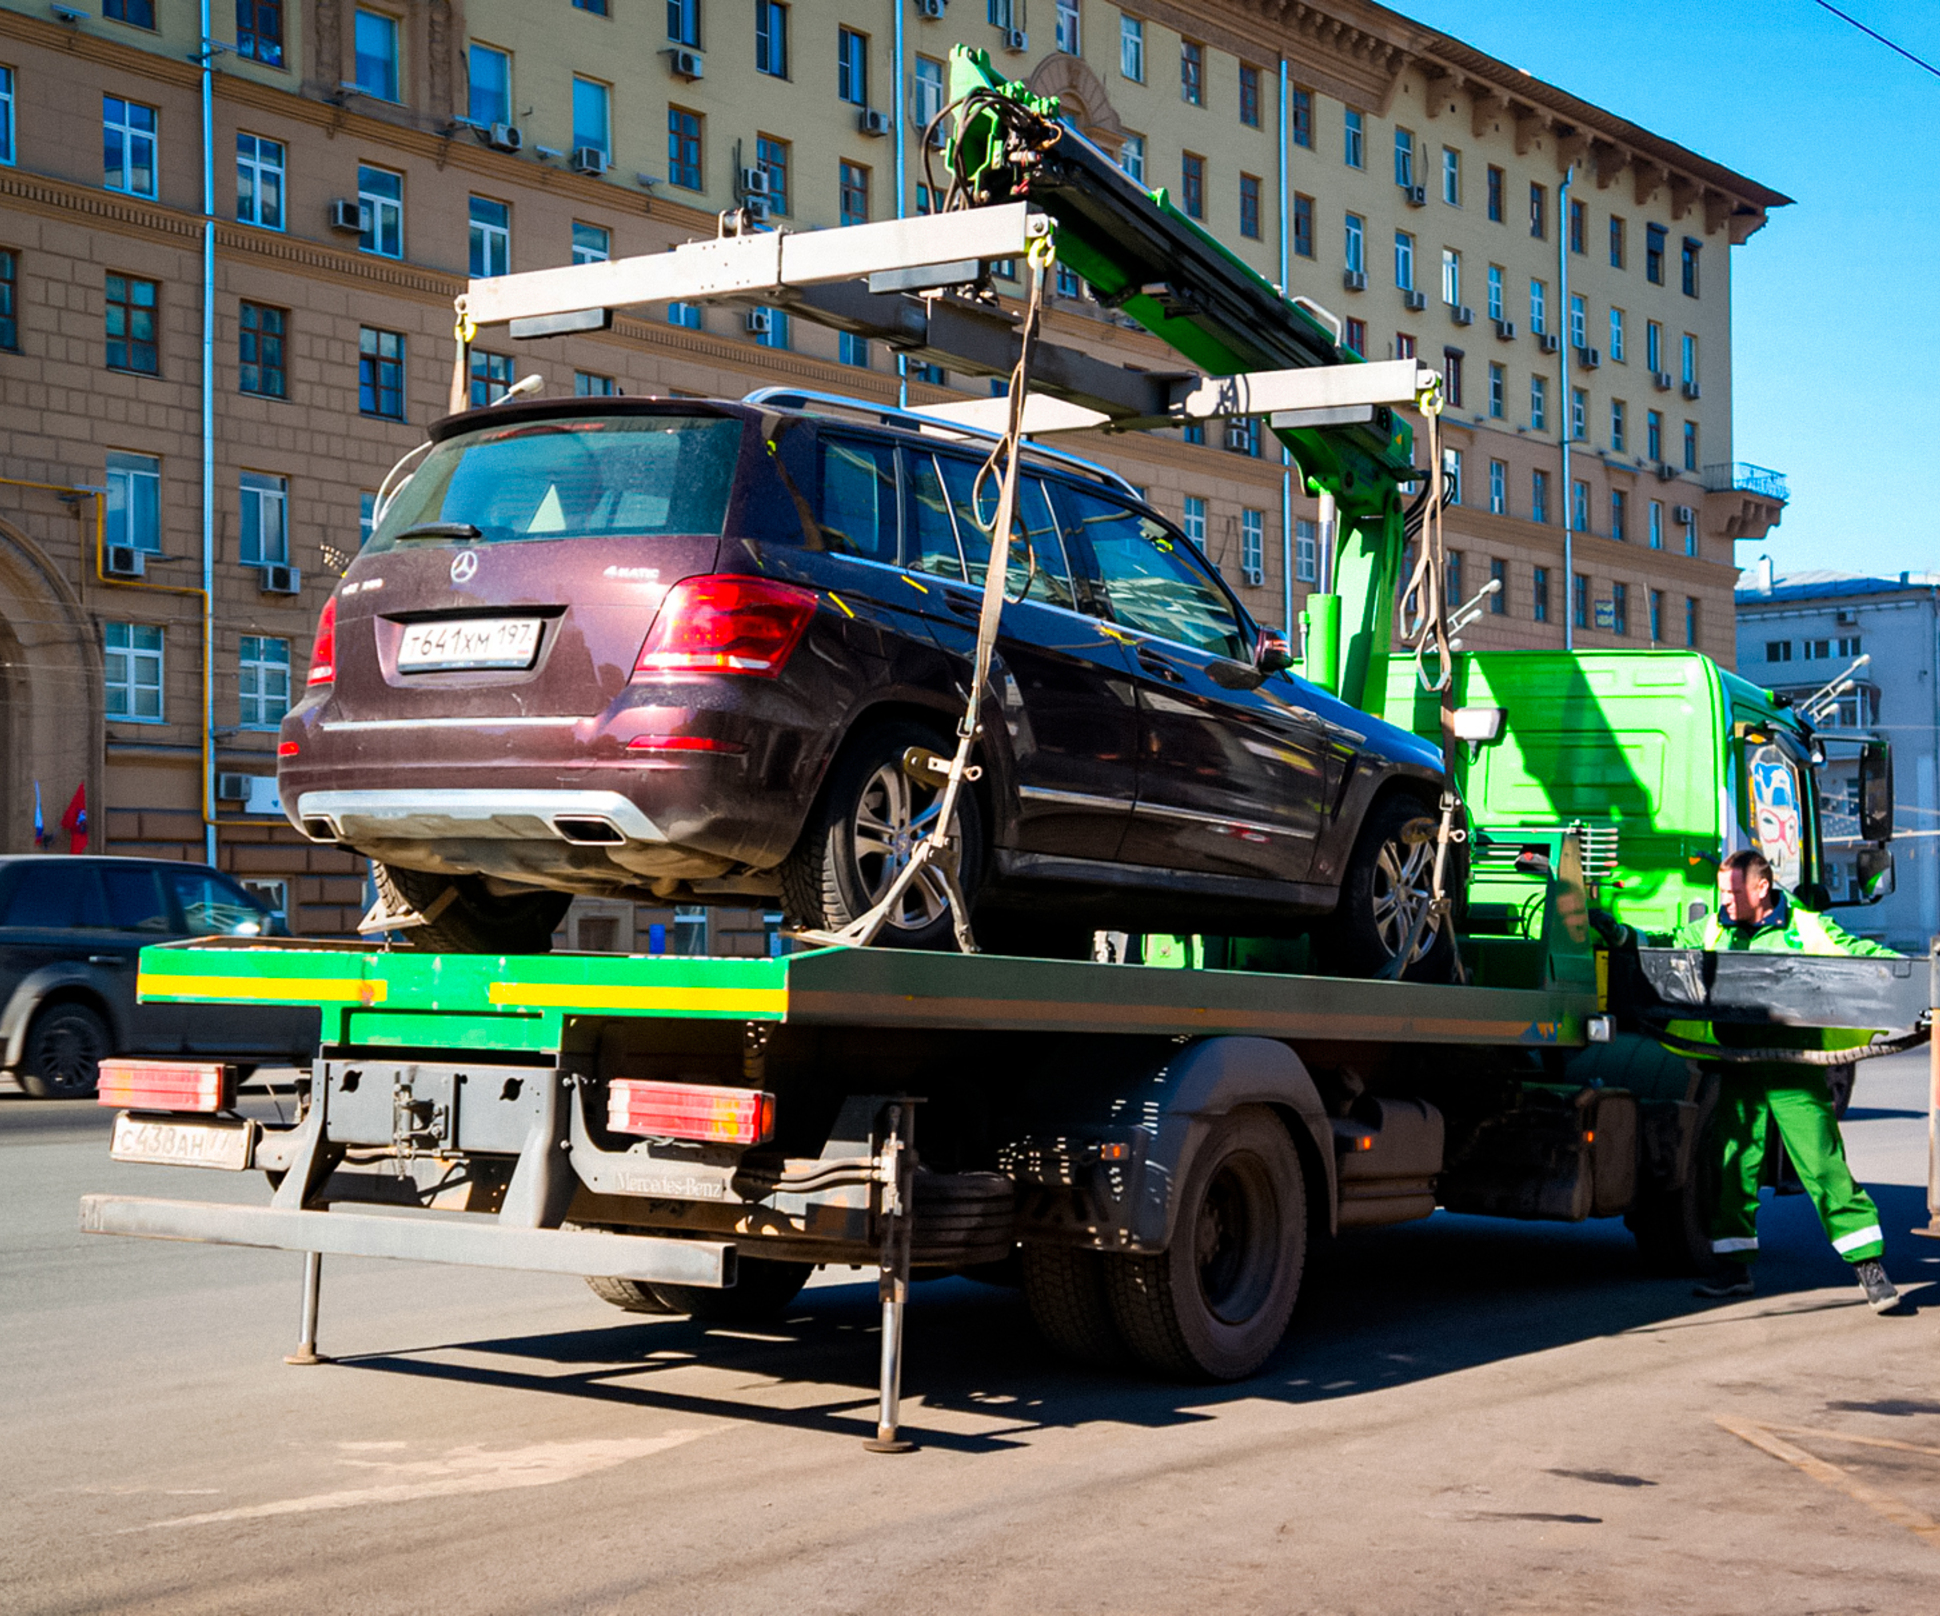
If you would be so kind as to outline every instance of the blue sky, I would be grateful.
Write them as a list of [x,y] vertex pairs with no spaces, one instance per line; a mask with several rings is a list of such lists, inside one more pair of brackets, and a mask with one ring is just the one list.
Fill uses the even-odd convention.
[[[1399,0],[1403,12],[1796,199],[1733,255],[1735,458],[1778,469],[1790,477],[1791,505],[1766,541],[1737,545],[1741,566],[1768,552],[1780,571],[1817,567],[1880,573],[1940,568],[1940,500],[1928,493],[1929,409],[1940,409],[1940,367],[1932,356],[1940,228],[1931,179],[1940,148],[1940,81],[1807,0],[1728,4],[1673,0],[1578,0],[1566,9],[1532,0]],[[1940,5],[1838,0],[1841,9],[1940,64]]]

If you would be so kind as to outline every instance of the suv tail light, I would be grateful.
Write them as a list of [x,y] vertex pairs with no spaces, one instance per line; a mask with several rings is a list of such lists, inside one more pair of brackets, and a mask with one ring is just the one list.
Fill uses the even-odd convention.
[[99,1062],[98,1100],[101,1105],[133,1110],[194,1112],[217,1112],[233,1108],[237,1087],[237,1068],[219,1063],[194,1063],[112,1058]]
[[638,656],[632,677],[639,679],[674,673],[735,673],[772,678],[782,670],[818,607],[818,596],[810,590],[758,578],[728,575],[708,575],[684,579],[669,590]]
[[615,1078],[609,1085],[607,1125],[614,1132],[645,1136],[680,1138],[714,1143],[752,1145],[773,1138],[776,1099],[772,1093],[739,1089]]
[[326,602],[319,619],[306,683],[311,686],[334,682],[337,597],[333,594]]

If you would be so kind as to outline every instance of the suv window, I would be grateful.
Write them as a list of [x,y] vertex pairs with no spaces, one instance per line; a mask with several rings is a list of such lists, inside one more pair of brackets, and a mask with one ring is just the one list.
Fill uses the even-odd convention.
[[104,925],[100,894],[90,866],[51,856],[45,863],[31,861],[18,868],[0,916],[0,925],[17,928],[60,930]]
[[[1006,572],[1006,589],[1011,596],[1069,608],[1075,606],[1069,570],[1043,483],[1035,476],[1019,476],[1016,527],[1030,546],[1028,561],[1022,547],[1013,543]],[[952,456],[939,456],[971,582],[981,587],[986,574],[990,549],[988,527],[978,516],[994,521],[999,484],[994,476],[986,479],[981,490],[975,488],[979,464]],[[981,513],[973,496],[982,493]]]
[[904,449],[909,491],[909,540],[904,564],[911,569],[958,579],[966,578],[950,508],[933,456],[924,452]]
[[830,551],[895,565],[898,551],[898,523],[896,504],[895,449],[890,445],[828,434],[821,436],[821,524],[825,547]]
[[170,934],[174,928],[172,917],[155,870],[147,867],[105,865],[100,871],[107,898],[108,924],[116,930]]
[[1129,628],[1217,656],[1245,660],[1245,633],[1231,601],[1189,552],[1188,542],[1149,516],[1083,489],[1060,489],[1084,548],[1088,550],[1110,617]]
[[262,936],[270,932],[268,913],[242,890],[208,870],[186,869],[169,873],[169,881],[189,932],[197,936],[216,935]]

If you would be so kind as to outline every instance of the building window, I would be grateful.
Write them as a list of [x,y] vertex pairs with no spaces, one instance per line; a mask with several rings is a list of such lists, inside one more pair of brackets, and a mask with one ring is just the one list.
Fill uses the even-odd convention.
[[1589,529],[1590,492],[1588,482],[1581,480],[1573,480],[1571,486],[1570,525],[1573,531],[1587,533]]
[[769,207],[772,213],[785,216],[791,211],[790,191],[791,143],[766,135],[758,135],[756,142],[756,165],[766,178]]
[[1343,347],[1365,360],[1367,352],[1367,327],[1365,321],[1357,318],[1347,318]]
[[509,204],[472,195],[469,206],[470,236],[470,274],[472,278],[488,278],[509,273]]
[[1078,0],[1056,0],[1055,15],[1055,48],[1059,52],[1075,56],[1082,54],[1080,9]]
[[359,495],[359,546],[360,550],[367,545],[374,531],[376,523],[376,493],[372,491],[362,491]]
[[1415,238],[1409,232],[1397,231],[1394,238],[1394,279],[1397,288],[1405,291],[1414,289],[1414,270]]
[[1687,472],[1695,472],[1699,469],[1698,424],[1687,420],[1683,425],[1683,469]]
[[573,7],[600,16],[609,16],[609,0],[572,0]]
[[1121,168],[1131,179],[1142,185],[1146,183],[1145,167],[1146,145],[1143,135],[1132,134],[1127,136],[1121,146],[1118,160]]
[[572,141],[575,149],[595,149],[611,160],[611,91],[609,85],[575,75],[572,92],[573,132]]
[[1312,584],[1318,580],[1318,556],[1317,525],[1312,519],[1300,518],[1295,521],[1295,575],[1297,581]]
[[870,169],[865,166],[842,159],[839,169],[839,223],[844,226],[868,222],[870,215]]
[[1345,215],[1344,252],[1344,266],[1348,272],[1363,273],[1365,269],[1365,223],[1362,217],[1350,212]]
[[1663,524],[1664,508],[1661,501],[1653,500],[1648,502],[1647,523],[1649,547],[1654,550],[1663,550]]
[[1693,557],[1698,556],[1698,540],[1695,511],[1694,507],[1685,507],[1692,513],[1683,520],[1683,551],[1685,555]]
[[1661,462],[1663,458],[1662,436],[1663,428],[1663,418],[1661,412],[1653,410],[1647,412],[1647,430],[1646,459],[1653,462]]
[[402,258],[402,202],[403,176],[395,172],[361,164],[358,170],[360,221],[360,251],[393,258]]
[[1545,567],[1534,567],[1532,575],[1532,619],[1537,622],[1547,622],[1549,618],[1549,570]]
[[1508,515],[1506,490],[1507,480],[1507,463],[1498,459],[1491,459],[1489,474],[1489,509],[1491,514]]
[[868,105],[868,36],[844,27],[838,30],[838,98],[861,108]]
[[767,330],[755,332],[755,339],[758,345],[779,350],[788,350],[791,345],[790,315],[786,309],[770,308],[766,310],[769,317]]
[[603,397],[618,396],[620,391],[616,379],[612,376],[576,370],[574,378],[574,395],[578,397]]
[[277,398],[287,397],[285,338],[288,314],[280,308],[243,301],[240,305],[239,340],[239,388],[244,393]]
[[469,354],[469,404],[473,409],[486,407],[506,396],[515,378],[515,365],[512,357],[474,348]]
[[1462,350],[1450,347],[1444,349],[1444,391],[1446,404],[1457,409],[1465,408],[1464,397],[1464,355]]
[[249,134],[240,133],[236,136],[238,197],[237,222],[280,231],[284,226],[285,150],[281,143]]
[[870,345],[868,340],[848,332],[839,333],[838,356],[841,363],[848,366],[866,369],[871,368]]
[[1612,628],[1618,636],[1628,636],[1628,605],[1627,584],[1617,582],[1612,584]]
[[17,352],[19,347],[16,290],[18,283],[18,255],[10,249],[0,249],[0,351]]
[[756,0],[756,66],[759,73],[784,79],[788,78],[789,8],[777,0]]
[[1626,251],[1626,233],[1625,222],[1621,217],[1613,215],[1609,222],[1609,261],[1612,268],[1625,269]]
[[1240,232],[1244,238],[1259,239],[1261,235],[1261,182],[1258,176],[1242,174],[1240,178]]
[[102,14],[103,18],[150,30],[155,28],[155,8],[153,0],[103,0]]
[[160,460],[149,456],[112,451],[106,455],[107,503],[105,536],[107,544],[131,547],[146,554],[161,554]]
[[358,8],[355,14],[354,33],[355,83],[358,89],[375,98],[390,102],[399,101],[398,21],[392,17],[379,12]]
[[1120,72],[1126,79],[1142,83],[1145,78],[1145,62],[1143,21],[1121,13],[1120,44]]
[[245,729],[276,729],[290,708],[290,647],[287,639],[244,635],[240,637],[238,670],[239,692],[239,725]]
[[1504,221],[1505,211],[1504,197],[1505,183],[1504,169],[1494,165],[1489,165],[1486,172],[1487,216],[1490,222],[1500,223]]
[[1547,188],[1532,182],[1529,193],[1529,204],[1530,234],[1532,238],[1547,240]]
[[1489,363],[1488,415],[1494,419],[1506,419],[1506,367],[1498,363]]
[[1344,111],[1344,164],[1357,170],[1365,167],[1364,138],[1364,118],[1362,112],[1347,107]]
[[1660,373],[1663,367],[1661,362],[1662,344],[1662,327],[1657,321],[1647,322],[1646,335],[1646,366],[1652,373]]
[[1442,299],[1448,307],[1458,307],[1462,304],[1461,287],[1461,254],[1453,249],[1443,248],[1441,265]]
[[1529,285],[1529,328],[1532,334],[1541,335],[1546,334],[1546,318],[1547,312],[1546,297],[1547,289],[1545,280],[1531,278]]
[[1538,524],[1546,524],[1548,520],[1548,507],[1549,473],[1545,470],[1537,469],[1532,472],[1531,495],[1531,520]]
[[703,188],[702,115],[670,104],[667,116],[667,143],[669,182],[673,186],[698,192]]
[[14,133],[15,86],[13,69],[0,64],[0,165],[11,165],[15,160]]
[[1646,228],[1646,277],[1651,284],[1664,284],[1665,272],[1664,264],[1668,231],[1663,225],[1648,224]]
[[240,474],[241,528],[240,533],[240,559],[244,565],[287,564],[289,559],[287,509],[288,502],[287,481],[282,477],[245,471]]
[[[1191,421],[1182,428],[1182,441],[1188,444],[1203,446],[1206,442],[1206,430],[1204,421]],[[1001,384],[993,381],[993,391],[1001,391]]]
[[1589,592],[1589,580],[1585,575],[1576,574],[1572,582],[1572,620],[1576,628],[1583,629],[1590,627]]
[[1462,553],[1458,551],[1449,551],[1445,558],[1445,586],[1446,596],[1452,608],[1466,603],[1463,591],[1463,576]]
[[1581,295],[1571,294],[1568,311],[1570,344],[1573,349],[1581,350],[1587,347],[1587,319],[1585,299]]
[[606,228],[574,220],[571,230],[571,263],[576,264],[610,261],[610,233]]
[[1393,163],[1395,184],[1404,190],[1411,189],[1415,183],[1414,138],[1412,131],[1397,126],[1394,136],[1394,154]]
[[1610,535],[1613,540],[1620,542],[1627,542],[1627,494],[1624,490],[1612,489],[1610,496]]
[[1687,597],[1685,604],[1685,640],[1687,647],[1696,648],[1699,643],[1699,603],[1695,598]]
[[1609,356],[1613,362],[1625,362],[1627,358],[1626,347],[1625,315],[1622,309],[1613,307],[1610,311],[1609,322]]
[[1183,153],[1182,158],[1182,198],[1183,208],[1188,217],[1201,221],[1205,220],[1205,158],[1192,153]]
[[1581,200],[1571,199],[1568,205],[1568,226],[1569,250],[1576,254],[1584,254],[1586,250],[1586,206]]
[[1313,93],[1305,89],[1293,88],[1289,95],[1289,116],[1291,136],[1294,145],[1307,149],[1313,149]]
[[1539,374],[1531,377],[1530,406],[1530,425],[1532,430],[1542,432],[1547,431],[1547,379]]
[[1256,509],[1241,509],[1241,568],[1245,583],[1259,587],[1265,583],[1263,530],[1264,526],[1264,513]]
[[1699,257],[1702,244],[1694,238],[1686,237],[1682,241],[1681,274],[1683,295],[1694,299],[1700,296],[1699,275]]
[[1442,147],[1442,198],[1447,205],[1460,207],[1461,203],[1461,155],[1455,148]]
[[106,365],[111,369],[150,374],[159,373],[157,325],[158,283],[112,272],[105,276]]
[[398,333],[365,327],[360,330],[359,387],[361,413],[396,420],[404,420],[404,387],[405,337]]
[[700,45],[699,14],[701,0],[666,0],[667,40],[671,44],[697,49]]
[[1206,547],[1207,525],[1207,504],[1205,498],[1187,495],[1183,499],[1183,528],[1188,539],[1203,553]]
[[1626,452],[1627,424],[1625,402],[1620,400],[1613,400],[1611,404],[1610,431],[1611,448],[1614,452],[1621,453]]
[[1682,336],[1681,350],[1682,370],[1682,381],[1688,387],[1698,383],[1698,340],[1695,335],[1687,333]]
[[1258,67],[1242,63],[1239,68],[1240,121],[1244,125],[1255,128],[1261,128],[1260,86],[1260,71]]
[[1314,221],[1314,198],[1295,192],[1292,225],[1293,250],[1296,256],[1311,259],[1315,258]]
[[1504,307],[1504,272],[1501,266],[1490,264],[1487,275],[1487,314],[1492,321],[1499,321],[1505,318]]
[[1054,281],[1054,291],[1057,296],[1067,298],[1076,298],[1082,296],[1082,281],[1076,272],[1061,262],[1056,265]]
[[106,694],[105,709],[107,718],[156,723],[163,722],[163,631],[159,626],[113,622],[104,624],[104,653]]
[[[1443,450],[1443,481],[1445,502],[1455,505],[1463,504],[1463,488],[1464,458],[1461,449],[1448,448]],[[1457,570],[1454,576],[1459,577],[1459,563],[1455,563]],[[1451,590],[1451,594],[1458,595],[1458,591]]]
[[104,185],[107,189],[152,199],[156,194],[156,160],[157,114],[153,107],[111,96],[103,96]]
[[1570,393],[1570,414],[1569,429],[1571,440],[1580,441],[1587,439],[1587,392],[1580,388],[1571,388]]
[[1489,615],[1506,615],[1508,582],[1507,575],[1507,561],[1493,558],[1490,562],[1490,581],[1496,586],[1489,600]]
[[699,303],[675,301],[668,304],[666,317],[669,324],[682,329],[697,331],[703,329],[704,322],[702,307]]
[[1398,359],[1407,359],[1416,357],[1416,338],[1410,333],[1397,333],[1394,345],[1394,357]]
[[919,128],[926,130],[940,115],[945,104],[945,64],[940,60],[919,54],[915,59],[914,87],[915,91],[915,120]]
[[473,42],[468,48],[469,86],[468,113],[471,120],[478,125],[510,124],[514,121],[510,78],[512,58],[506,51]]
[[1194,41],[1181,39],[1181,99],[1190,104],[1203,106],[1205,101],[1204,46]]
[[1649,638],[1653,644],[1660,643],[1663,637],[1662,631],[1663,591],[1651,588],[1648,598],[1649,624]]

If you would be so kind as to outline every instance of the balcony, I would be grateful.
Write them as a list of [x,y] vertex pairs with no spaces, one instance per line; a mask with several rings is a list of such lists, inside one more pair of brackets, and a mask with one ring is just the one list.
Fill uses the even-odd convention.
[[1734,541],[1763,539],[1779,521],[1790,496],[1785,477],[1779,472],[1746,463],[1727,463],[1703,467],[1699,477],[1704,489],[1704,529]]
[[1774,501],[1782,505],[1790,500],[1785,474],[1743,462],[1712,465],[1703,468],[1700,477],[1705,490],[1712,493],[1739,492]]

